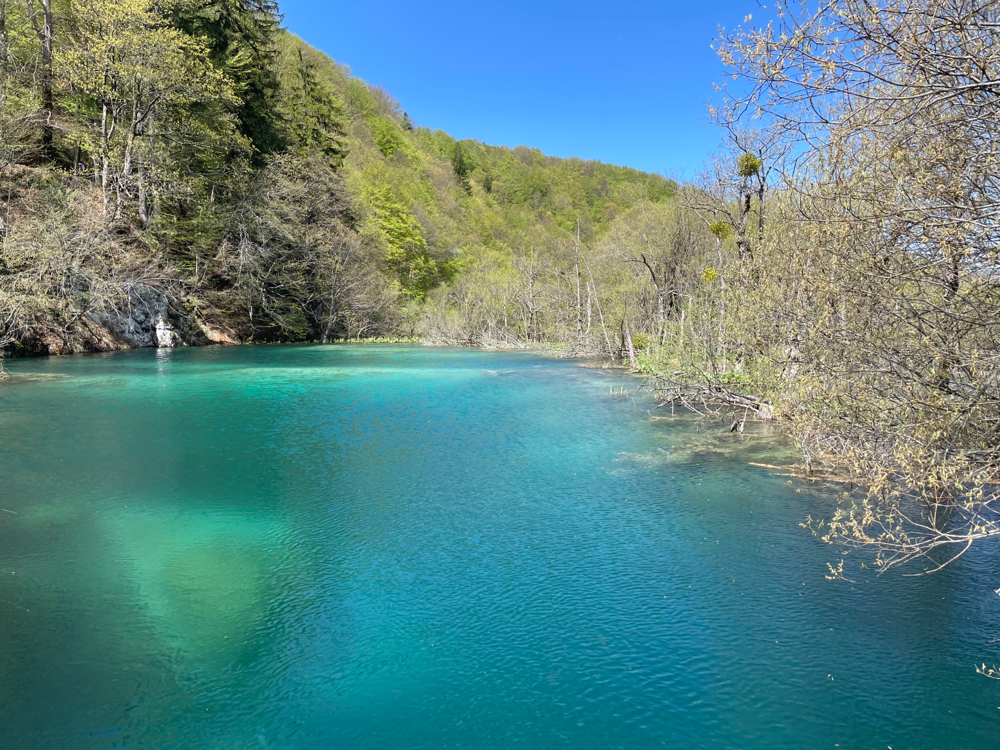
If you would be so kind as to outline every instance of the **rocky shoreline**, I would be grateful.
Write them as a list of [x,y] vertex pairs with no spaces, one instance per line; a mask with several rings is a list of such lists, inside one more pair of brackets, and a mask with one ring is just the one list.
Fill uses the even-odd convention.
[[0,355],[9,357],[107,352],[141,348],[166,348],[220,344],[234,345],[244,343],[230,327],[210,321],[197,311],[191,312],[177,306],[159,289],[144,285],[129,291],[125,304],[108,311],[86,313],[75,320],[72,326],[39,326],[20,341],[10,345]]

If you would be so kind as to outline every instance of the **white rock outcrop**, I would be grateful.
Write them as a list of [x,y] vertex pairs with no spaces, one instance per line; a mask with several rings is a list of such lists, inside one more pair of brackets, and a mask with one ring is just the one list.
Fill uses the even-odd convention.
[[155,317],[154,335],[157,348],[172,348],[180,343],[180,337],[171,325],[166,317],[162,312],[158,312]]

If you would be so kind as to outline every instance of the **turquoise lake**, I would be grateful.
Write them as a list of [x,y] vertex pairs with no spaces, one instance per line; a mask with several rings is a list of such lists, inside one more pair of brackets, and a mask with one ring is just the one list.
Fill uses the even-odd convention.
[[825,564],[840,557],[798,525],[807,517],[832,514],[836,493],[750,464],[788,463],[795,453],[772,434],[740,437],[656,407],[634,377],[529,354],[398,346],[292,346],[162,350],[9,362],[12,378],[0,390],[0,748],[388,749],[437,748],[927,749],[1000,748],[1000,683],[976,675],[975,664],[1000,662],[1000,556],[993,545],[932,576],[869,575],[851,555],[846,569],[856,583],[827,581]]

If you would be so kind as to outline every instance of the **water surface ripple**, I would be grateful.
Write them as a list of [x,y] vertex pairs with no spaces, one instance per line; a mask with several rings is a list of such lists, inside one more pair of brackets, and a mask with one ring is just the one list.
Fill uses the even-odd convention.
[[614,395],[638,384],[626,376],[526,354],[404,347],[303,346],[157,351],[13,362],[14,380],[0,389],[0,748],[36,748],[542,748],[923,749],[1000,747],[1000,685],[975,675],[974,663],[1000,661],[1000,562],[993,547],[929,578],[859,575],[855,584],[825,580],[825,563],[836,555],[798,526],[805,516],[831,513],[835,496],[748,464],[785,461],[787,448],[773,438],[736,439],[702,431],[690,419],[665,420],[645,398]]

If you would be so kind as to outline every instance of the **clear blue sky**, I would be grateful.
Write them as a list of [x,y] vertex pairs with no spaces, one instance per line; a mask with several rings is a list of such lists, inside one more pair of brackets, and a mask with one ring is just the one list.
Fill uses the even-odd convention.
[[718,146],[718,134],[706,121],[706,103],[716,96],[711,84],[720,79],[721,66],[710,47],[720,24],[733,29],[749,13],[761,13],[756,0],[715,0],[711,2],[605,2],[445,1],[321,2],[317,0],[280,0],[286,27],[370,83],[382,85],[395,96],[417,124],[445,130],[457,138],[473,138],[496,145],[530,145],[554,156],[578,156],[683,177],[693,177],[706,155]]

